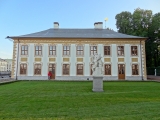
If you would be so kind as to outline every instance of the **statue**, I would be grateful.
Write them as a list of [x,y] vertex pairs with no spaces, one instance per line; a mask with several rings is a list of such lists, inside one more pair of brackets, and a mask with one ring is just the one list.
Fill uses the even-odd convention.
[[98,56],[97,52],[96,54],[91,56],[91,61],[93,65],[92,66],[92,73],[93,71],[92,75],[95,76],[103,76],[103,63],[101,59],[102,58],[100,54]]

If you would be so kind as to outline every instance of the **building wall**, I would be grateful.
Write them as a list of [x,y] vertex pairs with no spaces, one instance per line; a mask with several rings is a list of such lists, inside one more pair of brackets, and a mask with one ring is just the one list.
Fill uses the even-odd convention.
[[[37,80],[44,79],[42,80],[47,79],[48,68],[48,64],[51,63],[55,63],[56,65],[56,79],[63,80],[86,80],[87,78],[92,79],[91,75],[90,74],[90,62],[91,64],[90,57],[90,45],[93,45],[91,44],[83,44],[84,46],[84,56],[80,58],[84,58],[82,62],[77,62],[77,58],[76,53],[76,45],[78,44],[69,44],[71,47],[70,52],[70,56],[63,56],[62,53],[62,47],[63,47],[62,43],[57,43],[56,46],[56,56],[50,57],[49,57],[48,52],[48,47],[50,43],[24,43],[20,42],[19,45],[19,52],[18,51],[18,42],[15,42],[14,46],[14,50],[13,53],[15,56],[12,63],[13,65],[12,69],[15,70],[12,72],[15,79],[17,75],[19,80],[20,79],[39,79]],[[118,78],[118,64],[120,63],[125,64],[125,79],[132,80],[141,80],[142,76],[141,70],[140,45],[138,42],[135,44],[128,44],[123,42],[123,44],[119,43],[121,44],[114,42],[116,43],[110,44],[106,44],[112,46],[111,47],[111,55],[109,56],[104,56],[103,47],[105,44],[92,44],[98,46],[98,54],[102,54],[102,61],[106,64],[111,64],[112,69],[111,70],[111,75],[107,76],[104,75],[104,80],[117,80]],[[76,73],[76,63],[80,63],[84,64],[84,75],[82,76],[77,76]],[[63,76],[62,73],[62,64],[66,63],[70,64],[70,75],[68,76]],[[42,74],[38,76],[34,75],[34,64],[39,62],[42,66]],[[42,56],[35,56],[34,53],[34,48],[36,44],[41,44],[42,46],[42,52],[43,50]],[[117,54],[117,47],[118,45],[122,45],[124,46],[125,56],[123,57],[118,57]],[[133,76],[132,73],[132,63],[135,63],[139,65],[139,75]],[[25,75],[20,75],[20,64],[22,63],[27,63],[27,74]],[[21,45],[25,45],[23,44],[28,45],[28,55],[24,56],[21,55],[20,52]],[[131,56],[131,45],[137,45],[138,47],[138,56]],[[105,62],[103,58],[110,58],[110,62]],[[138,62],[132,62],[132,58],[138,58]],[[124,58],[124,62],[120,62],[119,63],[118,58]],[[68,62],[64,62],[62,58],[69,58]],[[48,58],[55,58],[55,61],[50,62]],[[41,58],[41,61],[35,61],[35,58]],[[18,53],[19,53],[19,59],[17,60]],[[17,67],[17,62],[18,62],[18,70]],[[24,61],[23,58],[27,58]],[[145,64],[145,61],[143,61],[143,64]],[[143,47],[145,47],[144,45],[143,43]]]
[[12,60],[8,59],[0,59],[0,71],[11,71],[12,64]]

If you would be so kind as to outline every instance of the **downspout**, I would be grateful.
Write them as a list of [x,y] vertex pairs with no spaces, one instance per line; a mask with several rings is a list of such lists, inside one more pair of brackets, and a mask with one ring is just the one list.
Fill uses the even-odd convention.
[[141,64],[141,68],[142,80],[144,80],[143,77],[143,73],[142,60],[142,54],[141,41],[143,40],[140,40],[140,52]]
[[17,58],[17,62],[16,75],[16,81],[17,79],[18,68],[19,56],[19,38],[18,40],[18,47]]

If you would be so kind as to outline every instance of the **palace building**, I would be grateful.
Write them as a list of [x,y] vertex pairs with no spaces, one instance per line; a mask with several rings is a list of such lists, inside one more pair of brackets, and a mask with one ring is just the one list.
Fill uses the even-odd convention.
[[123,34],[107,29],[103,29],[103,22],[98,22],[94,23],[94,29],[61,29],[58,22],[54,22],[54,27],[46,30],[30,34],[23,35],[19,36],[10,36],[6,37],[14,40],[13,49],[12,72],[11,77],[18,80],[48,80],[48,71],[51,71],[52,73],[51,79],[60,80],[92,80],[92,74],[91,65],[92,67],[91,59],[91,55],[96,53],[101,54],[104,65],[104,71],[103,80],[146,80],[146,72],[145,41],[147,38]]

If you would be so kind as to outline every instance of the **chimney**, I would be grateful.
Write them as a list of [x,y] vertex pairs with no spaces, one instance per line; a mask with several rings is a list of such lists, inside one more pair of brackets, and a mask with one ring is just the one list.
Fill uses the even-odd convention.
[[95,29],[103,29],[103,22],[95,22],[94,25]]
[[59,28],[59,23],[58,22],[54,22],[54,28],[57,29]]

